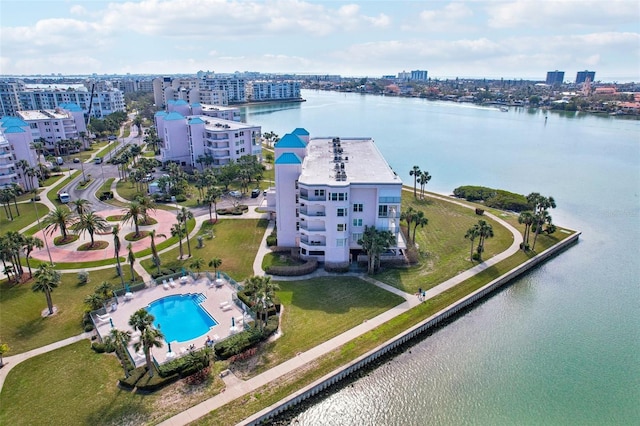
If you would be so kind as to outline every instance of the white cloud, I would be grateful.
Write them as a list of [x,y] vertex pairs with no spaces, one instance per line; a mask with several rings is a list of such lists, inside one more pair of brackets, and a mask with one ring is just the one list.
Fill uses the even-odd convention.
[[[431,32],[442,31],[454,31],[467,30],[471,26],[475,26],[469,18],[473,18],[474,13],[470,7],[460,2],[452,2],[438,9],[425,9],[420,12],[416,21],[414,17],[410,17],[411,22],[402,26],[402,29],[409,31],[427,31]],[[431,5],[440,5],[441,3],[434,3]]]

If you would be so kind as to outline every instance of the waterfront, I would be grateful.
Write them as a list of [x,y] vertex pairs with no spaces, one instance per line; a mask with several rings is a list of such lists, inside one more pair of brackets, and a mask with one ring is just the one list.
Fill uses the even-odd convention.
[[372,136],[391,165],[407,184],[411,182],[408,172],[415,163],[434,176],[427,189],[449,194],[457,185],[472,184],[496,187],[525,194],[535,191],[555,197],[559,207],[551,212],[556,223],[583,231],[581,242],[423,341],[371,373],[307,409],[298,416],[299,424],[631,424],[640,420],[640,392],[639,271],[635,243],[640,236],[640,122],[588,115],[549,113],[539,110],[500,110],[452,103],[327,92],[303,91],[304,104],[258,106],[247,108],[247,121],[282,135],[298,127],[304,127],[314,136]]

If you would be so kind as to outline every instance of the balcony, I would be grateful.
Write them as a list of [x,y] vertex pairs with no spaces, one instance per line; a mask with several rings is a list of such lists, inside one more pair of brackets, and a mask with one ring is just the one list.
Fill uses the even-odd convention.
[[301,221],[300,225],[300,229],[310,232],[325,232],[326,230],[325,224],[322,222],[316,222],[308,223],[305,221]]
[[310,217],[325,217],[326,215],[325,211],[321,210],[316,210],[304,208],[301,208],[299,213],[303,216]]
[[300,198],[305,200],[308,201],[317,201],[322,202],[326,201],[326,195],[318,196],[312,194],[304,193],[302,190],[300,193]]

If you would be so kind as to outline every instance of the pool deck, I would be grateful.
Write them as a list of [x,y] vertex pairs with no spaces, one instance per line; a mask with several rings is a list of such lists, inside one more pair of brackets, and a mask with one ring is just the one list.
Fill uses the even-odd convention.
[[[167,342],[160,348],[152,348],[152,355],[158,364],[162,364],[171,359],[182,356],[188,352],[192,344],[194,349],[200,349],[206,345],[207,336],[216,341],[224,339],[230,335],[243,330],[243,312],[231,299],[236,290],[223,279],[222,284],[214,285],[204,274],[195,281],[188,275],[182,284],[179,278],[173,281],[173,288],[167,280],[169,289],[165,289],[163,283],[134,293],[127,299],[122,296],[118,297],[118,304],[114,306],[108,306],[106,315],[94,316],[97,331],[102,338],[108,335],[112,327],[124,331],[131,331],[133,337],[129,348],[129,352],[136,366],[144,365],[145,361],[144,354],[136,352],[133,348],[134,344],[137,340],[137,335],[128,323],[130,316],[139,309],[146,307],[154,301],[172,295],[201,293],[207,298],[200,304],[218,323],[207,332],[199,337],[184,342],[170,341],[171,350],[173,355],[169,354]],[[236,330],[231,330],[232,318],[235,318]],[[247,316],[245,320],[251,320]]]

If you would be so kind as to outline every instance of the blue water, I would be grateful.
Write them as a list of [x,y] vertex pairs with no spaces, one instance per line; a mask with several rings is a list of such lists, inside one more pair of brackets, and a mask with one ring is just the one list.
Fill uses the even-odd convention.
[[424,100],[327,92],[303,91],[304,103],[246,108],[246,121],[282,135],[298,127],[304,127],[314,136],[372,136],[386,159],[406,184],[413,181],[408,172],[416,164],[433,176],[426,189],[450,195],[455,187],[465,184],[490,186],[524,194],[535,191],[554,197],[559,207],[551,211],[555,224],[583,231],[579,243],[524,277],[388,363],[302,412],[295,424],[383,425],[466,424],[493,425],[583,424],[594,425],[640,424],[640,265],[638,259],[640,235],[640,121],[585,114],[519,109],[502,112],[494,108]]
[[188,294],[186,295],[173,295],[162,298],[151,303],[147,309],[148,312],[155,317],[154,326],[160,329],[168,342],[185,342],[204,335],[209,332],[210,328],[218,324],[200,305],[199,302],[204,296],[201,294]]

